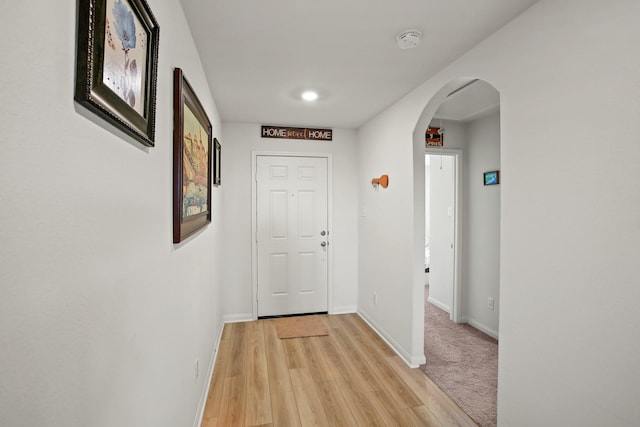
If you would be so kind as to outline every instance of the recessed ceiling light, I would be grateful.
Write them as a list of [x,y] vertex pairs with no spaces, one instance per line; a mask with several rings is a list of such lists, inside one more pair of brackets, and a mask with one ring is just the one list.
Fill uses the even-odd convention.
[[318,99],[318,94],[317,92],[308,90],[309,91],[304,91],[301,96],[303,100],[310,102],[312,102]]

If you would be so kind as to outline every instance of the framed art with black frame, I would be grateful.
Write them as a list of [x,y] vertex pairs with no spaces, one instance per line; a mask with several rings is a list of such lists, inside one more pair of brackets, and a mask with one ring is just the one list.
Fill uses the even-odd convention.
[[214,138],[214,172],[213,185],[217,186],[221,185],[221,145],[217,138]]
[[487,172],[484,172],[483,177],[483,181],[485,186],[492,185],[498,185],[499,183],[500,172],[498,171],[491,171]]
[[159,27],[157,22],[145,0],[78,0],[76,76],[74,99],[81,105],[146,146],[155,146],[156,97]]
[[212,125],[201,103],[179,67],[174,72],[174,148],[173,173],[174,179],[173,186],[173,243],[179,243],[211,222],[212,154]]

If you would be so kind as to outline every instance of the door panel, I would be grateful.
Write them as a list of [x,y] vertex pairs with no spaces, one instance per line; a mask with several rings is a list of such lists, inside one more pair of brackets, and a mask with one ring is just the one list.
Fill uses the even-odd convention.
[[298,237],[301,239],[311,239],[315,237],[316,232],[315,228],[316,224],[315,211],[315,198],[316,194],[313,192],[303,191],[299,193],[299,207],[298,218],[299,228],[298,226],[299,233]]
[[257,198],[258,316],[266,316],[328,311],[327,289],[328,285],[327,264],[328,239],[320,233],[328,231],[327,186],[327,158],[272,156],[258,156],[256,180]]
[[287,239],[288,235],[288,193],[285,191],[272,191],[270,194],[271,199],[270,208],[271,211],[269,217],[271,239]]
[[270,260],[269,269],[271,277],[270,285],[272,295],[286,295],[288,292],[288,258],[288,254],[276,253],[272,253],[270,256]]

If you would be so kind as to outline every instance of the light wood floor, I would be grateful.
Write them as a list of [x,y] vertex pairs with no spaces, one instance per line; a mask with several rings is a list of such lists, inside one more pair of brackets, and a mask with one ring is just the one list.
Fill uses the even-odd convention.
[[321,316],[329,330],[329,336],[279,340],[273,319],[225,325],[205,410],[202,427],[223,426],[401,426],[477,426],[474,422],[426,376],[419,369],[410,369],[358,315]]

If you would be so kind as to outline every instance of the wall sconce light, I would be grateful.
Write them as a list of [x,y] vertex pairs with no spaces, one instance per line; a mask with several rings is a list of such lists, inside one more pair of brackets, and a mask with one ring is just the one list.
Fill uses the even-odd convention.
[[373,188],[377,191],[381,185],[383,189],[388,187],[389,179],[388,175],[382,175],[382,176],[378,178],[373,178],[371,181]]

